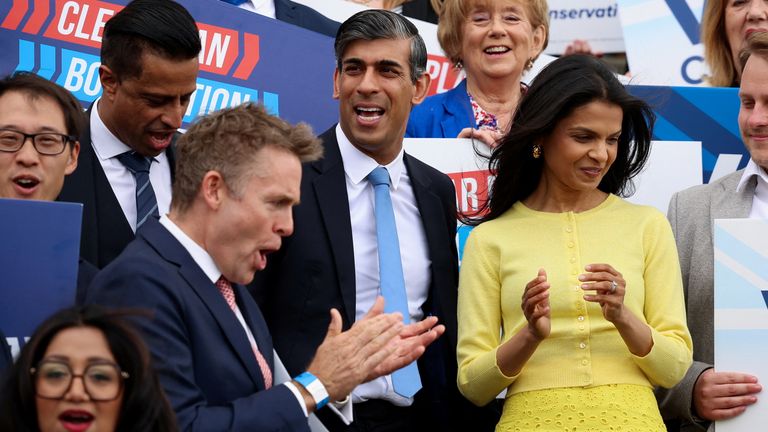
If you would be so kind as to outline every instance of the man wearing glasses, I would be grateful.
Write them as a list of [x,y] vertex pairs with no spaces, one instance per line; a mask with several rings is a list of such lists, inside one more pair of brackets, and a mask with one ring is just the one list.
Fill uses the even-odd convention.
[[[84,121],[84,115],[80,104],[68,91],[56,84],[32,73],[20,72],[0,80],[0,198],[28,199],[48,201],[54,201],[61,191],[65,176],[71,174],[77,166],[80,145],[76,138],[80,132]],[[93,265],[81,259],[78,273],[77,296],[81,299],[85,288],[98,270]]]

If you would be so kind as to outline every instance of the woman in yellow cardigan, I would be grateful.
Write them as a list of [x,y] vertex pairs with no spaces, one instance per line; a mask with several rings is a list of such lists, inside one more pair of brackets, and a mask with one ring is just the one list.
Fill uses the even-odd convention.
[[685,319],[682,284],[675,243],[667,219],[654,208],[630,204],[617,196],[632,193],[631,179],[641,171],[649,153],[653,113],[644,102],[629,95],[612,73],[595,58],[577,55],[559,58],[540,73],[523,99],[507,136],[491,156],[490,167],[496,177],[484,215],[477,221],[464,250],[459,291],[458,386],[466,398],[482,406],[507,389],[504,411],[496,431],[665,431],[652,390],[654,386],[672,387],[683,377],[692,360],[692,345]]

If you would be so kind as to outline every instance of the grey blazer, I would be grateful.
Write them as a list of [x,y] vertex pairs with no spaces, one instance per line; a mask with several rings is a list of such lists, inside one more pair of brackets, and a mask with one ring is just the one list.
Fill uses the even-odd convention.
[[752,178],[742,192],[738,193],[736,189],[744,170],[740,170],[708,184],[696,186],[674,194],[669,205],[668,215],[676,240],[683,278],[688,324],[694,344],[693,363],[683,380],[671,389],[658,389],[656,393],[664,420],[676,420],[681,423],[680,432],[714,430],[714,426],[706,422],[697,422],[692,416],[692,397],[694,385],[699,375],[705,370],[712,367],[714,359],[713,298],[713,220],[723,218],[747,218],[750,212],[756,185],[756,177]]

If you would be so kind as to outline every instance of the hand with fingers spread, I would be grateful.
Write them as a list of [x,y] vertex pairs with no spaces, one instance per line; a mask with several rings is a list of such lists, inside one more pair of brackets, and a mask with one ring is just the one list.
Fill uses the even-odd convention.
[[604,317],[610,322],[614,322],[622,318],[625,309],[623,304],[626,287],[626,283],[621,273],[616,270],[609,264],[590,264],[585,267],[586,273],[579,276],[579,280],[582,282],[581,288],[586,291],[595,291],[594,295],[590,293],[583,296],[586,301],[599,303]]
[[405,366],[420,357],[424,352],[427,346],[439,337],[445,330],[443,325],[435,326],[438,318],[430,317],[417,323],[404,326],[402,316],[398,313],[384,314],[384,298],[379,296],[373,306],[363,318],[356,321],[348,331],[342,332],[342,317],[336,309],[331,309],[331,321],[325,339],[318,349],[307,370],[319,379],[325,387],[331,400],[343,400],[357,385],[390,373]]
[[694,406],[699,417],[709,420],[725,420],[736,416],[745,411],[747,407],[757,402],[756,393],[760,392],[762,388],[756,377],[747,374],[732,372],[717,372],[713,369],[706,369],[698,378],[694,386],[693,398]]
[[492,149],[498,145],[498,141],[503,138],[503,134],[497,130],[483,128],[479,129],[469,127],[461,130],[457,138],[466,138],[478,140],[482,142]]
[[537,277],[527,283],[522,298],[522,309],[528,323],[528,329],[535,338],[540,341],[548,337],[551,330],[551,321],[550,316],[551,312],[549,304],[549,291],[550,285],[547,279],[546,271],[543,269],[539,269]]
[[441,325],[437,325],[438,318],[434,316],[429,316],[423,320],[404,326],[397,337],[392,338],[387,348],[391,353],[371,371],[366,381],[372,380],[381,376],[389,374],[405,366],[418,359],[425,351],[427,347],[445,332],[445,326]]

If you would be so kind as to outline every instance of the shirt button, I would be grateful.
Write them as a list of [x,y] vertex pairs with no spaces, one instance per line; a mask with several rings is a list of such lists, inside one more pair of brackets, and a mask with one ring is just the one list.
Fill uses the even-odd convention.
[[584,316],[578,316],[578,321],[584,321]]
[[578,291],[580,288],[580,286],[578,285],[576,285],[573,287],[574,291]]
[[573,248],[575,244],[573,243],[575,242],[569,242],[568,245],[569,248]]
[[575,257],[571,257],[570,260],[571,263],[575,263],[576,262],[576,258]]
[[565,230],[567,233],[571,233],[572,231],[572,227],[568,226],[568,228],[567,226]]
[[585,327],[584,325],[580,325],[579,328],[580,331],[584,331]]
[[586,366],[588,363],[588,361],[586,360],[582,360],[581,364]]
[[581,349],[585,349],[586,347],[586,343],[582,342],[579,345],[579,346]]

